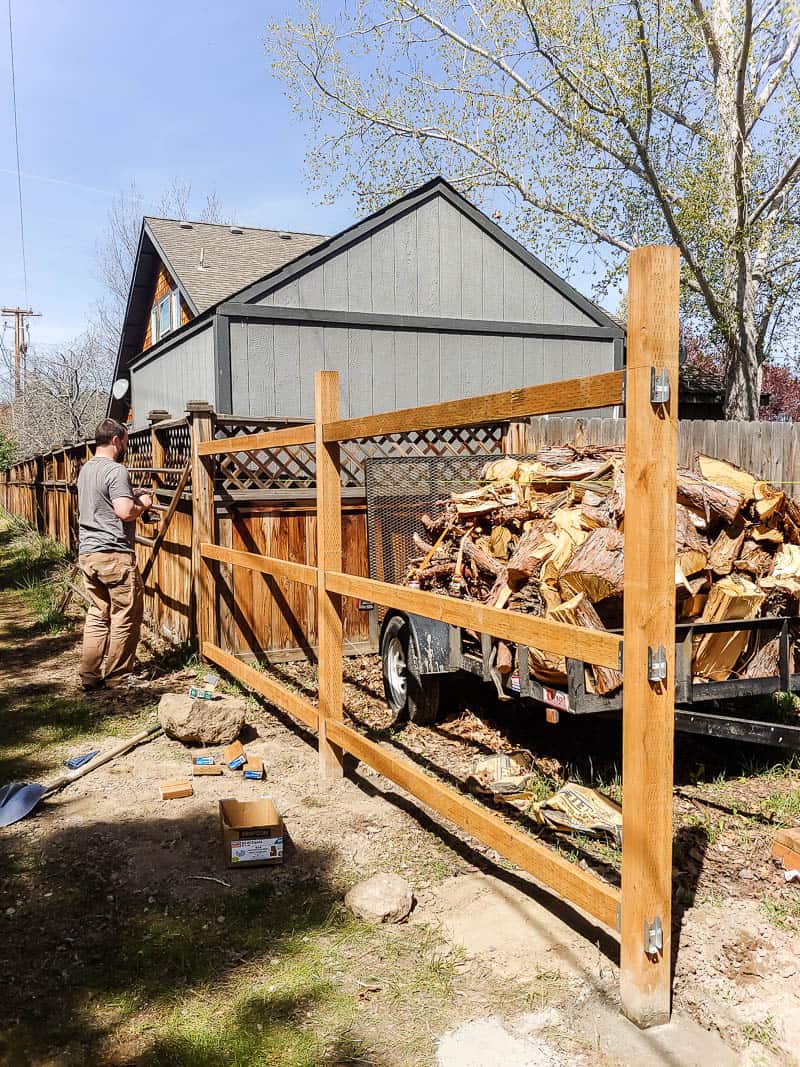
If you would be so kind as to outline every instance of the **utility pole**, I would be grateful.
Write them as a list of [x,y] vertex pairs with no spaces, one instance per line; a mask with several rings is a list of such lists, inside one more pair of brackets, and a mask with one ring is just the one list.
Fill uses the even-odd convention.
[[24,309],[19,307],[11,308],[4,308],[0,310],[4,317],[14,317],[14,350],[15,358],[14,381],[14,399],[18,399],[22,391],[23,371],[27,371],[27,343],[25,335],[25,319],[32,317],[41,317],[41,313],[36,313],[29,309]]

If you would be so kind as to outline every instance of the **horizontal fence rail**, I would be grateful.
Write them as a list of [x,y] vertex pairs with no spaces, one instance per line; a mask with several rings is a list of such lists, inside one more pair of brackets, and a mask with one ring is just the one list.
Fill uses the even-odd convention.
[[622,656],[623,638],[611,633],[543,619],[526,614],[500,609],[424,591],[411,589],[348,574],[327,572],[324,578],[326,588],[332,592],[377,603],[532,647],[543,651],[577,658],[596,665],[619,669]]
[[623,371],[609,373],[534,386],[472,398],[379,414],[329,422],[323,426],[323,441],[330,442],[352,440],[381,435],[446,427],[475,426],[501,420],[515,420],[548,413],[590,409],[622,404]]

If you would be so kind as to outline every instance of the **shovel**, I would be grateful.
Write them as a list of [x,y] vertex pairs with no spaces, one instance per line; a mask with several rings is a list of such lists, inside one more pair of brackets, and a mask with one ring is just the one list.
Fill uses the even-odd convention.
[[35,809],[41,799],[56,792],[101,766],[162,732],[162,727],[155,723],[132,738],[121,742],[109,751],[99,754],[88,763],[76,770],[62,775],[48,784],[30,784],[13,782],[0,788],[0,827],[8,826],[23,819]]

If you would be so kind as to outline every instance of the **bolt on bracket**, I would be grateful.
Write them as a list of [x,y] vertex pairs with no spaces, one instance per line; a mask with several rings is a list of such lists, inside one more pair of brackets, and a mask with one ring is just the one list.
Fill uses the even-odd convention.
[[661,682],[666,680],[667,674],[667,660],[666,651],[663,645],[659,645],[655,650],[648,645],[648,680],[651,682]]
[[644,925],[644,951],[646,955],[651,956],[660,954],[663,950],[663,931],[661,918],[657,916],[651,921],[645,918]]
[[654,405],[669,404],[670,396],[670,384],[669,373],[665,368],[657,372],[655,367],[651,367],[650,401]]

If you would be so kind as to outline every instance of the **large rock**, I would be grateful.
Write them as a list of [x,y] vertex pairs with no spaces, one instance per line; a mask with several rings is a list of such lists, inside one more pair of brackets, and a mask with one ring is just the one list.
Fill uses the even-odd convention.
[[345,903],[357,917],[372,923],[400,923],[407,917],[413,906],[413,894],[410,886],[399,874],[379,873],[351,888],[345,896]]
[[185,743],[210,744],[228,744],[237,738],[245,723],[245,701],[241,698],[228,696],[210,700],[192,698],[186,694],[166,693],[161,698],[159,706],[159,720],[167,735]]

